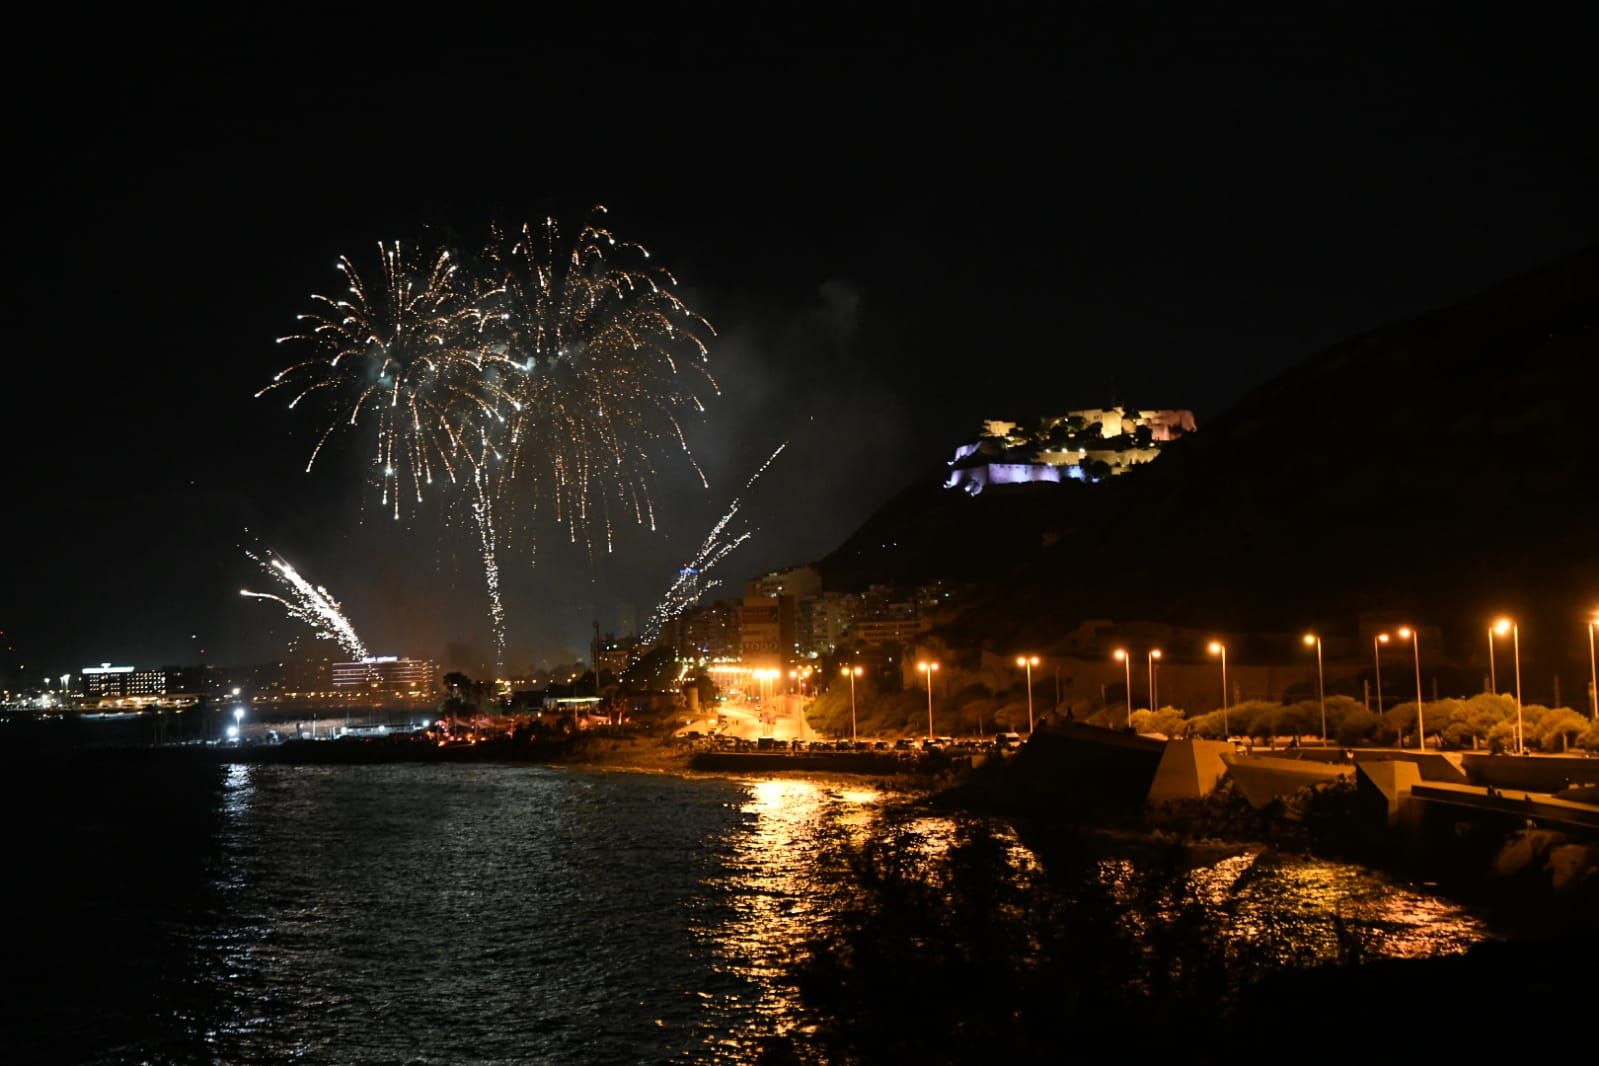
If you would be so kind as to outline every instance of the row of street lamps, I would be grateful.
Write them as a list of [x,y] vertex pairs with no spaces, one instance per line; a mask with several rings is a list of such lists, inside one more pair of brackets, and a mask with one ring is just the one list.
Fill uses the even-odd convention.
[[[1490,690],[1497,695],[1494,636],[1512,636],[1515,687],[1514,693],[1517,715],[1516,752],[1525,754],[1519,657],[1519,625],[1512,619],[1499,617],[1488,629],[1490,677]],[[1416,692],[1418,748],[1425,748],[1422,681],[1420,666],[1419,631],[1412,626],[1400,626],[1394,635],[1412,645]],[[1323,645],[1318,633],[1306,633],[1302,643],[1316,650],[1319,705],[1322,741],[1328,740]],[[1591,701],[1593,718],[1599,722],[1599,667],[1595,656],[1596,632],[1599,628],[1599,611],[1587,623],[1590,647]],[[1224,734],[1230,735],[1226,644],[1215,639],[1208,644],[1208,653],[1220,659]],[[1014,662],[1026,672],[1029,734],[1035,729],[1031,671],[1042,662],[1038,655],[1020,655]],[[929,740],[933,737],[932,678],[940,668],[938,661],[922,660],[915,665],[926,681]],[[1378,716],[1383,715],[1380,654],[1382,646],[1394,640],[1388,632],[1380,632],[1373,637]],[[1161,648],[1150,648],[1146,654],[1151,710],[1158,709],[1156,662],[1162,658]],[[842,667],[841,674],[849,679],[851,695],[851,740],[856,740],[856,705],[855,682],[864,672],[860,665]],[[1131,653],[1120,646],[1113,651],[1113,659],[1124,664],[1129,716],[1131,711]]]

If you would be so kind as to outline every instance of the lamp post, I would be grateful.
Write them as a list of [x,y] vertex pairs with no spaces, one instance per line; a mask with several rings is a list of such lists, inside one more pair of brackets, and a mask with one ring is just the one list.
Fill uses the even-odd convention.
[[1224,738],[1230,735],[1230,728],[1228,722],[1228,692],[1226,658],[1226,645],[1222,642],[1212,640],[1207,648],[1210,654],[1220,656],[1221,670],[1222,695],[1221,708],[1224,719]]
[[1495,659],[1495,646],[1494,642],[1495,632],[1495,626],[1491,624],[1487,628],[1490,674],[1490,694],[1497,695],[1497,689]]
[[1148,657],[1149,687],[1150,697],[1150,709],[1152,713],[1158,710],[1155,666],[1156,660],[1160,659],[1162,654],[1159,648],[1149,650]]
[[1522,699],[1519,664],[1519,625],[1508,618],[1501,618],[1494,625],[1493,632],[1501,636],[1509,632],[1513,639],[1513,651],[1515,698],[1517,715],[1516,744],[1518,754],[1525,754],[1523,728]]
[[1130,716],[1132,708],[1131,683],[1131,658],[1126,649],[1116,648],[1113,654],[1113,658],[1124,663],[1126,672],[1126,700],[1128,725],[1130,725]]
[[856,679],[863,673],[863,668],[857,664],[853,667],[844,667],[841,672],[850,679],[851,732],[851,744],[853,749],[857,742],[856,721],[856,700],[855,685]]
[[1323,742],[1327,741],[1327,729],[1325,695],[1322,642],[1318,634],[1306,634],[1302,640],[1306,646],[1314,646],[1316,650],[1318,677],[1318,696],[1321,718],[1321,734]]
[[1028,706],[1029,736],[1034,729],[1033,696],[1031,681],[1031,668],[1040,664],[1039,656],[1033,656],[1019,656],[1016,661],[1017,665],[1024,668],[1026,672],[1027,702]]
[[939,662],[919,661],[917,665],[917,670],[925,675],[926,680],[928,717],[928,740],[932,741],[933,735],[932,692],[931,684],[933,675],[939,668]]
[[1425,751],[1425,735],[1422,703],[1423,697],[1421,674],[1419,662],[1419,631],[1408,627],[1401,627],[1398,631],[1398,636],[1402,639],[1407,639],[1412,643],[1415,668],[1416,694],[1418,729],[1418,748]]
[[1590,698],[1593,721],[1599,722],[1599,666],[1596,666],[1595,649],[1595,631],[1599,626],[1599,612],[1596,612],[1587,625],[1590,647],[1590,668],[1591,672],[1590,687]]
[[1374,639],[1374,655],[1377,710],[1380,718],[1384,715],[1382,685],[1380,669],[1380,646],[1391,641],[1388,633],[1384,632],[1376,635]]

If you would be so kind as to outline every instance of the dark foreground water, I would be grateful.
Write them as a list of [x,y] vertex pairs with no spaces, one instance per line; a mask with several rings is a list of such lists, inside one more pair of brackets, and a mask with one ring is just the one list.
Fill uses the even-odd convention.
[[[8,793],[7,951],[0,1061],[438,1063],[753,1061],[785,1034],[803,1040],[805,1015],[792,970],[801,945],[852,897],[835,849],[884,831],[884,797],[866,787],[801,780],[738,781],[536,767],[395,765],[327,768],[259,766],[133,772],[41,778]],[[1224,935],[1250,945],[1253,957],[1301,962],[1347,954],[1411,956],[1456,953],[1489,936],[1477,917],[1460,907],[1340,864],[1234,855],[1208,857],[1186,873],[1190,897],[1225,914]],[[912,817],[918,847],[936,852],[957,828],[941,817]],[[1121,856],[1093,866],[1108,885],[1136,876],[1137,858]],[[1034,876],[1028,852],[1008,837],[1017,877]]]

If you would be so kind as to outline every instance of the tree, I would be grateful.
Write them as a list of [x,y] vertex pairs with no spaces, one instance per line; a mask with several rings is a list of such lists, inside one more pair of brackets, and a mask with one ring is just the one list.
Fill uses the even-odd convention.
[[621,675],[621,684],[630,690],[659,692],[672,689],[677,675],[676,653],[672,648],[658,647],[632,662]]
[[1583,736],[1590,728],[1590,720],[1571,709],[1562,707],[1550,710],[1539,718],[1536,730],[1526,729],[1530,747],[1535,736],[1537,745],[1545,752],[1559,752],[1568,750],[1578,738]]

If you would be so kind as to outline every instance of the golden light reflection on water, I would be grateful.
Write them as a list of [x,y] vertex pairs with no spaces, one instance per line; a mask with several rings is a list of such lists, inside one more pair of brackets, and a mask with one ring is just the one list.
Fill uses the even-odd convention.
[[725,905],[719,914],[698,914],[693,932],[710,954],[717,969],[738,978],[745,992],[722,994],[712,1009],[724,1019],[757,1016],[762,1020],[747,1024],[743,1031],[721,1032],[711,1052],[718,1061],[747,1062],[757,1057],[757,1042],[766,1032],[788,1033],[798,1021],[799,1002],[789,974],[799,949],[814,936],[819,924],[842,904],[847,882],[831,864],[837,860],[838,846],[862,843],[880,821],[884,795],[877,789],[803,779],[771,778],[743,782],[742,823],[726,842],[729,855],[708,887]]
[[[853,876],[840,865],[841,852],[894,832],[930,872],[964,839],[962,819],[892,810],[884,793],[855,785],[803,779],[772,778],[741,782],[740,825],[719,842],[723,858],[705,884],[721,906],[694,913],[691,929],[718,973],[737,979],[716,993],[701,992],[717,1022],[710,1027],[707,1053],[721,1063],[758,1060],[763,1037],[793,1032],[803,1014],[793,982],[794,962],[826,921],[848,904]],[[1093,868],[1101,889],[1119,904],[1120,920],[1140,937],[1197,906],[1210,918],[1224,952],[1236,962],[1302,966],[1355,958],[1428,956],[1458,952],[1491,936],[1483,922],[1461,906],[1389,881],[1362,867],[1272,852],[1260,847],[1183,853],[1174,869],[1132,847],[1127,854],[1101,860]],[[1003,823],[987,825],[1004,850],[1008,872],[1024,887],[1051,887],[1035,854]]]
[[[1171,920],[1183,906],[1200,906],[1216,923],[1217,934],[1231,953],[1289,966],[1377,957],[1416,958],[1457,953],[1493,937],[1485,922],[1461,906],[1420,889],[1393,882],[1364,867],[1307,857],[1282,855],[1257,847],[1210,862],[1195,865],[1158,896],[1153,907],[1132,907],[1124,919],[1140,933],[1153,921]],[[1098,864],[1099,879],[1121,904],[1137,898],[1137,883],[1144,871],[1131,859],[1113,859]]]

